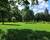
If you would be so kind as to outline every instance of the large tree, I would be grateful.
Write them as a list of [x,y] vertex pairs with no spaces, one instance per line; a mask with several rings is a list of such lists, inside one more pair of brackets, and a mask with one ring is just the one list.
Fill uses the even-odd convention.
[[18,1],[20,0],[10,0],[9,3],[10,3],[11,11],[10,12],[12,13],[12,17],[15,17],[16,19],[16,21],[21,21],[22,20],[21,16],[20,11],[18,8],[18,5],[15,4],[20,2]]
[[46,22],[47,21],[48,21],[49,16],[49,12],[47,8],[46,8],[44,12]]
[[9,12],[10,8],[8,0],[0,0],[0,12],[2,16],[2,24],[4,24],[4,20],[5,14]]
[[[28,6],[30,3],[29,3],[29,0],[19,0],[18,4],[23,5],[26,7],[22,10],[21,15],[22,15],[22,19],[24,21],[24,17],[26,18],[26,14],[28,18],[31,17],[32,18],[33,16],[31,15],[32,14],[32,10],[29,9],[29,6]],[[31,0],[33,5],[35,4],[38,5],[38,0]],[[35,1],[37,2],[35,3]],[[28,17],[28,15],[30,16]],[[33,14],[35,14],[33,13]],[[32,17],[31,16],[32,16]]]

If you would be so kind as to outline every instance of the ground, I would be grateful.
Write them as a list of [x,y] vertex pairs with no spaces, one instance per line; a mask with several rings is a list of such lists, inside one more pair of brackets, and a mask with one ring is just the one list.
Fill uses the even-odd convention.
[[29,23],[17,22],[13,23],[13,22],[8,23],[10,22],[5,22],[3,26],[1,22],[0,25],[0,29],[4,30],[9,29],[31,29],[35,31],[45,31],[50,32],[50,24],[48,23]]

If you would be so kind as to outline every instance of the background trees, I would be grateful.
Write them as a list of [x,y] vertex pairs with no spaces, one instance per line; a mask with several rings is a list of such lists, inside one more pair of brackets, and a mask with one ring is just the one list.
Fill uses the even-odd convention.
[[[0,0],[0,4],[1,2],[0,7],[0,21],[2,21],[4,25],[4,21],[10,21],[8,22],[12,21],[12,18],[14,18],[13,21],[15,18],[15,21],[24,21],[22,22],[27,21],[34,21],[32,20],[37,21],[50,21],[50,15],[47,8],[45,9],[44,13],[40,12],[42,13],[38,13],[34,15],[34,12],[33,11],[29,9],[29,4],[30,4],[28,0]],[[38,5],[38,0],[31,0],[33,6],[34,5]],[[18,9],[18,5],[24,6],[24,9],[20,10]],[[45,0],[46,2],[48,1],[46,0]],[[36,1],[36,2],[35,3],[35,1]],[[16,6],[16,4],[17,4],[17,5]]]
[[8,0],[0,0],[0,13],[2,17],[2,24],[4,24],[4,19],[6,15],[6,18],[9,13],[10,7],[9,9],[9,4]]
[[24,17],[24,20],[27,21],[33,21],[34,17],[34,15],[33,11],[29,10],[28,10]]
[[[33,20],[34,17],[34,12],[32,10],[30,10],[28,5],[30,4],[28,0],[22,0],[21,2],[23,1],[23,4],[20,5],[24,5],[26,7],[21,11],[21,15],[22,15],[22,21],[26,20],[25,21]],[[32,0],[33,2],[34,3],[35,0]],[[36,2],[39,2],[36,0]],[[34,5],[34,4],[33,4]]]

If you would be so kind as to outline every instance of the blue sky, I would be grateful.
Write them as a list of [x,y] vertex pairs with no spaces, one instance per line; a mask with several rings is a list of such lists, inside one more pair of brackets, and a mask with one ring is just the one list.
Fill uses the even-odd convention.
[[48,8],[48,2],[46,2],[43,0],[37,0],[39,1],[39,5],[34,5],[34,7],[32,6],[30,7],[35,13],[40,12],[44,12],[45,8]]
[[48,8],[50,11],[50,0],[48,0]]

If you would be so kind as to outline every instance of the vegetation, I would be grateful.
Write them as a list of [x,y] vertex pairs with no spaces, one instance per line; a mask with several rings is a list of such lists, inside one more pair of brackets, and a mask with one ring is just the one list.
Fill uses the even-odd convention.
[[16,23],[15,22],[13,23],[14,22],[7,23],[9,22],[5,22],[3,26],[1,22],[0,25],[0,29],[4,30],[9,29],[30,29],[34,31],[34,30],[37,31],[35,30],[40,31],[45,31],[50,32],[50,23],[48,22],[44,22],[46,23],[42,22],[38,22],[40,23],[34,22],[36,23],[28,22],[23,23],[25,22],[21,23],[20,22]]
[[[50,15],[47,8],[45,9],[44,13],[42,12],[41,13],[38,13],[36,14],[34,13],[35,12],[29,9],[29,5],[30,4],[28,0],[15,0],[15,1],[14,0],[0,0],[0,40],[50,40]],[[38,5],[39,3],[38,3],[38,0],[31,0],[32,3],[32,5]],[[18,9],[18,5],[24,6],[24,9],[21,10]],[[48,0],[45,0],[46,3]],[[18,5],[16,5],[16,2]],[[35,1],[37,2],[35,3]],[[3,23],[4,25],[2,25]],[[1,23],[1,22],[3,22]],[[34,14],[35,14],[35,15]]]
[[[7,32],[0,30],[0,36],[1,34],[0,39],[1,40],[50,40],[50,32],[42,31],[34,31],[27,29],[20,30],[14,29],[8,29]],[[38,34],[38,35],[37,36],[37,34]]]
[[[34,22],[36,21],[39,22],[39,21],[49,21],[50,22],[50,15],[47,8],[45,9],[44,13],[38,13],[34,15],[34,12],[32,10],[29,9],[29,6],[28,6],[30,3],[28,2],[28,0],[21,0],[21,1],[20,0],[19,1],[17,0],[17,1],[10,0],[8,1],[8,0],[5,0],[4,2],[3,0],[0,0],[1,4],[0,4],[0,7],[1,9],[0,9],[0,22],[2,22],[3,25],[6,20],[7,22],[12,22],[13,21],[13,22],[28,22],[29,21],[30,22],[30,21],[32,22],[33,20]],[[25,6],[25,8],[22,10],[21,11],[18,9],[18,5],[15,4],[18,3],[19,5]],[[32,2],[33,4],[32,5],[38,5],[38,0],[36,0],[36,3],[34,2],[35,0],[32,0]],[[47,2],[47,0],[45,0]],[[3,1],[3,2],[2,2]],[[23,1],[23,2],[22,1]],[[21,2],[22,2],[22,3]]]

